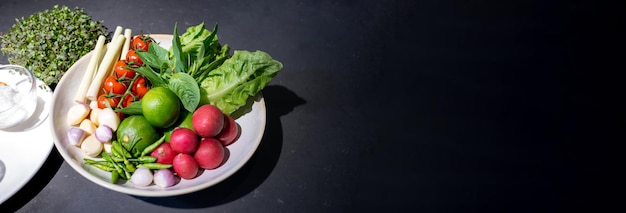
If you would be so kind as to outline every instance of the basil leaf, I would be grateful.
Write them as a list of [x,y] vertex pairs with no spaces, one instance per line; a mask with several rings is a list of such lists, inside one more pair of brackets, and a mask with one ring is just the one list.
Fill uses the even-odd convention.
[[164,81],[166,80],[162,78],[149,66],[142,66],[138,68],[132,68],[132,70],[142,75],[148,79],[152,84],[154,86],[162,86],[168,84]]
[[[138,51],[137,53],[145,64],[154,68],[160,68],[165,62],[165,64],[169,64],[169,54],[168,50],[160,46],[155,42],[151,42],[149,45],[149,48],[147,52],[142,51]],[[145,56],[146,58],[143,57]]]
[[197,82],[187,73],[180,72],[172,75],[169,80],[169,89],[173,91],[179,98],[182,102],[185,109],[190,112],[194,112],[198,105],[200,101],[200,90]]
[[184,54],[182,54],[182,48],[179,35],[178,34],[177,23],[175,23],[175,27],[173,35],[172,44],[171,49],[172,47],[174,59],[173,57],[175,66],[174,69],[177,72],[184,72],[186,69],[186,61],[184,57]]
[[140,57],[144,64],[145,64],[152,67],[159,67],[155,65],[157,65],[161,63],[160,59],[155,55],[145,51],[136,51],[136,54]]
[[133,102],[125,108],[117,109],[113,110],[116,112],[120,112],[125,114],[134,115],[142,115],[141,99],[137,101]]

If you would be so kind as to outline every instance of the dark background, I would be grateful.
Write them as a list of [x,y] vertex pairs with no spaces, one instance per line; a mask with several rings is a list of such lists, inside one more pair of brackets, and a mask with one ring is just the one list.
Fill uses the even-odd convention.
[[254,157],[235,175],[214,187],[188,195],[166,198],[135,197],[108,190],[90,182],[71,169],[54,148],[44,167],[21,191],[0,206],[0,211],[37,212],[118,212],[122,211],[165,212],[375,212],[603,212],[624,207],[623,175],[624,101],[625,2],[571,1],[415,1],[407,0],[373,1],[185,1],[25,1],[0,1],[0,32],[7,32],[16,19],[50,7],[55,4],[81,7],[96,20],[102,20],[110,31],[119,25],[137,32],[172,34],[175,21],[181,29],[204,22],[209,26],[219,22],[219,40],[235,49],[264,50],[284,64],[284,69],[263,92],[267,107],[268,119],[264,137]]

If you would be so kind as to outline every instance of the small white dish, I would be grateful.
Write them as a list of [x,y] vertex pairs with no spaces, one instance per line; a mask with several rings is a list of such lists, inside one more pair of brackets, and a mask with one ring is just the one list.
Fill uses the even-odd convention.
[[48,157],[53,147],[53,142],[51,138],[49,116],[49,112],[51,108],[52,92],[41,80],[37,80],[37,106],[32,116],[23,123],[9,129],[0,130],[0,159],[4,165],[4,176],[0,181],[0,203],[2,203],[11,197],[25,185],[39,170]]

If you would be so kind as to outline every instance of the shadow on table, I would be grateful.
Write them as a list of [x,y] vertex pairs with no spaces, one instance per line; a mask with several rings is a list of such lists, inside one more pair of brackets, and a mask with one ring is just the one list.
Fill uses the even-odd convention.
[[276,86],[273,85],[265,87],[263,91],[267,112],[266,125],[264,134],[261,143],[252,157],[241,169],[222,182],[204,190],[189,194],[171,197],[135,197],[144,201],[158,205],[176,208],[200,208],[220,205],[240,198],[253,191],[271,174],[279,159],[281,152],[283,139],[282,126],[280,117],[289,113],[297,106],[307,103],[293,92],[282,86]]
[[50,182],[57,172],[61,166],[64,161],[56,149],[54,146],[44,164],[41,167],[39,171],[37,171],[30,181],[27,183],[17,192],[10,198],[8,199],[0,205],[0,209],[3,212],[15,212],[32,200],[35,196],[41,192],[46,185]]

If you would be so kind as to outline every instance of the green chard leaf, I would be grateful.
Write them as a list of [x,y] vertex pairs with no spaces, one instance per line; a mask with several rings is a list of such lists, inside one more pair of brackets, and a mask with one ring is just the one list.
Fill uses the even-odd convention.
[[174,74],[170,77],[168,87],[178,96],[182,103],[185,109],[190,112],[194,112],[198,106],[200,101],[200,89],[197,82],[187,73],[180,72]]

